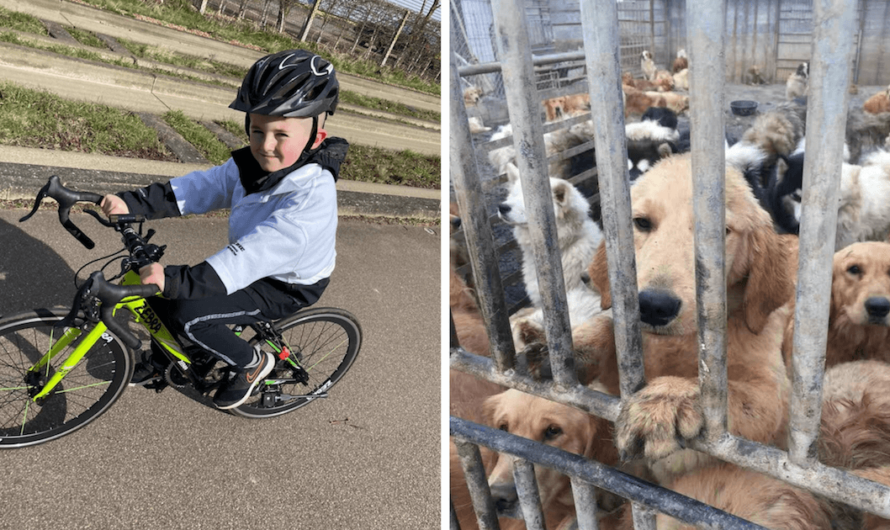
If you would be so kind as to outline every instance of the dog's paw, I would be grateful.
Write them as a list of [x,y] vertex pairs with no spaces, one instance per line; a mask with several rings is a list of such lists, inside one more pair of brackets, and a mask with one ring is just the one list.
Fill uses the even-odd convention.
[[552,379],[552,374],[549,357],[549,351],[546,343],[540,342],[534,342],[525,346],[517,355],[516,360],[518,372],[527,374],[534,379],[538,381]]
[[700,402],[700,390],[696,381],[675,377],[662,377],[654,380],[622,404],[621,411],[616,421],[616,444],[623,461],[643,456],[650,460],[659,460],[685,447],[687,441],[699,435],[703,428],[703,415]]

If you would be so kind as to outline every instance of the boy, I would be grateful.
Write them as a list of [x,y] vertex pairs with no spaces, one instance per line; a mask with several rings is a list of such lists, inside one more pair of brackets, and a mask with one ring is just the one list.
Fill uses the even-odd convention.
[[[244,112],[249,146],[235,151],[225,164],[131,192],[105,196],[101,205],[104,214],[141,213],[152,219],[230,208],[228,246],[196,266],[162,266],[156,263],[139,270],[143,284],[157,284],[164,298],[151,298],[151,305],[173,332],[181,334],[234,368],[234,376],[217,391],[213,401],[219,409],[231,409],[245,402],[257,384],[272,371],[276,358],[238,338],[226,325],[278,319],[316,302],[326,287],[334,267],[337,212],[335,181],[349,144],[341,138],[328,138],[324,127],[327,115],[336,111],[339,87],[332,64],[305,50],[287,50],[257,60],[247,74],[231,107]],[[137,366],[132,382],[143,385],[160,375],[157,365],[147,358]]]

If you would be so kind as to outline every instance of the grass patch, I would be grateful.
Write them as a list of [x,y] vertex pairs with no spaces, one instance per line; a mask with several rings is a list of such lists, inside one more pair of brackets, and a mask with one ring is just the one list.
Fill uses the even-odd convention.
[[222,120],[214,122],[223,128],[243,141],[246,146],[249,140],[247,135],[245,131],[244,122],[238,122],[231,120]]
[[222,164],[231,156],[229,148],[218,139],[216,135],[202,125],[185,116],[181,111],[170,111],[163,115],[162,119],[179,133],[187,141],[199,150],[206,159],[216,165]]
[[441,113],[422,109],[416,109],[400,103],[363,95],[355,92],[342,90],[340,93],[340,100],[341,102],[370,109],[383,111],[413,118],[439,123],[441,119]]
[[260,30],[251,21],[239,21],[228,18],[211,15],[209,9],[207,15],[201,15],[188,0],[167,0],[162,4],[137,0],[76,0],[123,15],[137,18],[147,17],[181,29],[231,43],[244,45],[270,53],[293,48],[304,48],[329,58],[338,70],[379,80],[389,83],[404,86],[435,95],[440,95],[441,89],[439,84],[423,80],[416,75],[408,76],[402,71],[379,66],[375,63],[353,58],[346,54],[334,53],[329,50],[321,49],[313,43],[301,43],[285,34],[279,34],[273,29],[274,23],[269,25],[269,31]]
[[48,31],[40,20],[28,14],[8,10],[0,7],[0,27],[9,28],[14,30],[46,36],[48,35]]
[[439,156],[417,154],[409,150],[403,151],[394,151],[373,147],[351,144],[345,161],[341,167],[340,176],[345,179],[386,184],[402,185],[421,188],[440,189],[441,183],[441,160]]
[[9,31],[0,32],[0,42],[5,42],[31,48],[50,52],[69,57],[105,63],[132,69],[136,66],[130,61],[119,59],[116,60],[108,59],[96,52],[75,47],[60,45],[52,45],[33,42],[24,39],[15,33]]
[[107,49],[107,45],[95,35],[87,31],[72,27],[65,27],[66,31],[76,40],[80,43],[84,45],[105,50]]
[[237,66],[217,61],[165,51],[118,37],[116,40],[128,50],[135,57],[169,65],[188,68],[200,71],[237,79],[241,79],[247,74],[247,69]]
[[0,144],[27,147],[57,149],[135,158],[176,161],[176,159],[159,140],[156,131],[145,125],[136,115],[113,108],[94,104],[68,101],[43,91],[30,90],[7,82],[0,82]]

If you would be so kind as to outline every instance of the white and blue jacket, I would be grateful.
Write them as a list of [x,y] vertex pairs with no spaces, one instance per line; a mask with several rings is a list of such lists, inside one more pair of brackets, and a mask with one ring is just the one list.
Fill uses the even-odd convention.
[[329,138],[314,153],[290,167],[273,173],[264,172],[246,147],[234,152],[232,157],[222,165],[176,178],[165,184],[157,184],[120,195],[133,213],[144,213],[149,219],[203,213],[230,207],[228,246],[194,267],[182,266],[165,266],[165,298],[195,298],[234,293],[263,278],[270,278],[294,287],[311,285],[330,276],[335,266],[336,251],[337,205],[335,181],[348,144],[340,138]]

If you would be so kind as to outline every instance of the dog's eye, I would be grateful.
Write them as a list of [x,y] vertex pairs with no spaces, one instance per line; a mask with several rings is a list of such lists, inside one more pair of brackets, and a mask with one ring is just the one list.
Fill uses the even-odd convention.
[[506,423],[503,423],[498,426],[498,429],[509,433],[508,428]]
[[550,426],[545,430],[544,437],[545,440],[551,440],[562,434],[562,429],[557,426]]
[[728,236],[732,231],[732,229],[728,226],[726,226],[725,229],[725,234]]
[[642,217],[635,217],[633,220],[634,225],[641,231],[646,232],[651,231],[653,227],[651,222],[648,218]]
[[848,273],[855,275],[860,275],[862,272],[861,268],[857,265],[851,265],[847,270]]

